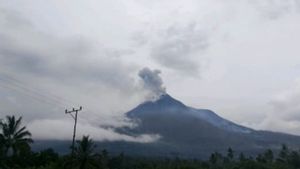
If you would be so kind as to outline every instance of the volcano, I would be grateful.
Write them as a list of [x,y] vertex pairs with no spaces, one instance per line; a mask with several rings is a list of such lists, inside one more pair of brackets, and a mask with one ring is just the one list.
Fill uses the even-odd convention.
[[[208,157],[208,155],[215,151],[224,152],[230,147],[236,151],[252,155],[259,153],[267,149],[279,150],[282,144],[285,144],[292,148],[299,149],[300,147],[300,137],[292,135],[281,133],[266,131],[259,131],[239,125],[221,117],[211,110],[205,109],[198,109],[187,106],[181,102],[173,98],[169,94],[160,95],[160,98],[155,101],[148,101],[141,104],[132,110],[126,113],[127,117],[135,122],[137,126],[133,128],[120,128],[116,131],[134,136],[142,134],[156,134],[160,135],[160,139],[154,143],[150,143],[137,146],[131,145],[124,146],[123,149],[126,153],[126,150],[134,154],[143,155],[154,155],[192,157]],[[122,145],[121,143],[116,145]]]
[[[126,113],[127,118],[134,122],[137,126],[131,127],[114,128],[115,132],[132,136],[137,137],[143,134],[160,135],[159,139],[153,142],[145,143],[141,143],[121,141],[107,141],[97,142],[99,150],[105,149],[112,154],[124,153],[129,156],[148,157],[159,157],[164,158],[168,157],[195,158],[207,159],[211,153],[216,152],[225,153],[230,146],[236,153],[242,152],[246,155],[256,155],[268,149],[271,149],[276,152],[281,148],[283,143],[292,149],[300,149],[300,136],[267,131],[260,131],[239,125],[221,117],[211,110],[205,109],[198,109],[190,107],[173,98],[169,94],[164,94],[154,101],[146,101],[130,111]],[[68,147],[69,142],[60,143],[56,142],[44,142],[39,145],[53,145],[52,148],[61,147]],[[68,152],[68,150],[59,149],[55,149],[62,153]]]

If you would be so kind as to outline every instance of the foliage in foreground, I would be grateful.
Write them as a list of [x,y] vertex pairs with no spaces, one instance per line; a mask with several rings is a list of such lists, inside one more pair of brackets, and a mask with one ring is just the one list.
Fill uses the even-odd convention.
[[300,169],[300,151],[295,151],[289,150],[287,146],[283,145],[280,152],[275,155],[272,150],[268,150],[254,158],[252,157],[246,157],[243,153],[237,154],[230,148],[228,149],[227,154],[224,155],[217,152],[213,153],[208,160],[204,161],[199,160],[172,158],[174,159],[135,158],[129,157],[122,154],[115,156],[109,156],[108,152],[104,150],[100,153],[95,153],[95,145],[92,139],[85,135],[81,140],[76,142],[75,150],[73,155],[59,156],[53,149],[48,149],[38,152],[33,152],[30,150],[31,136],[30,132],[26,130],[26,127],[21,127],[21,118],[16,120],[14,116],[8,116],[5,121],[0,122],[0,169]]

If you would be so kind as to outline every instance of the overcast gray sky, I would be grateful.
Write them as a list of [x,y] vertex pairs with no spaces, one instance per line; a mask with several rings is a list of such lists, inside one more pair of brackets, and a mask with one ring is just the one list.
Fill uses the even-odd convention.
[[[87,132],[96,139],[123,140],[145,142],[158,138],[158,136],[142,135],[136,139],[102,128],[98,125],[110,125],[115,126],[132,125],[123,118],[124,113],[148,98],[149,90],[164,91],[188,105],[199,108],[207,108],[213,110],[223,117],[240,124],[259,129],[286,132],[300,135],[300,63],[300,0],[134,0],[66,0],[36,1],[0,0],[0,118],[11,114],[22,115],[35,138],[54,138],[69,139],[72,128],[72,119],[64,114],[64,109],[83,105],[84,111],[80,114],[79,135]],[[159,88],[143,84],[141,80],[147,72],[155,80],[152,84],[158,84]]]

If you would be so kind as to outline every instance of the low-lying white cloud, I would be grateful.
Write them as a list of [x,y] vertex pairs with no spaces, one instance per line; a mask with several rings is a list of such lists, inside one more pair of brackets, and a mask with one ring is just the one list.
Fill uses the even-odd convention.
[[[48,119],[41,120],[34,120],[28,125],[28,129],[32,132],[33,138],[44,139],[65,140],[69,140],[72,138],[74,122],[69,120],[63,119],[65,120],[58,119],[54,120]],[[88,135],[95,140],[100,141],[123,141],[143,143],[148,143],[157,141],[160,137],[159,135],[143,134],[135,137],[122,134],[116,132],[112,129],[105,129],[98,126],[94,126],[88,123],[79,122],[77,125],[77,139],[82,137],[84,135]]]

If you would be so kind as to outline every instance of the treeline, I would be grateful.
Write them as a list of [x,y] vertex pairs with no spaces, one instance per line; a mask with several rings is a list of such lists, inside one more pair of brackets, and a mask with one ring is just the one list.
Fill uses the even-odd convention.
[[33,152],[29,144],[33,143],[30,132],[23,126],[21,126],[22,117],[17,119],[13,116],[8,116],[0,122],[0,169],[300,169],[300,151],[289,150],[288,146],[282,145],[281,150],[277,153],[275,153],[271,150],[266,150],[265,152],[254,157],[245,156],[244,153],[236,154],[230,147],[225,155],[217,152],[211,154],[209,159],[204,161],[196,159],[183,159],[175,158],[169,159],[167,158],[163,159],[130,157],[123,154],[116,156],[110,156],[108,152],[104,150],[101,152],[95,152],[95,148],[96,146],[92,139],[86,136],[76,142],[74,154],[72,154],[61,156],[52,149],[48,149],[38,152]]

